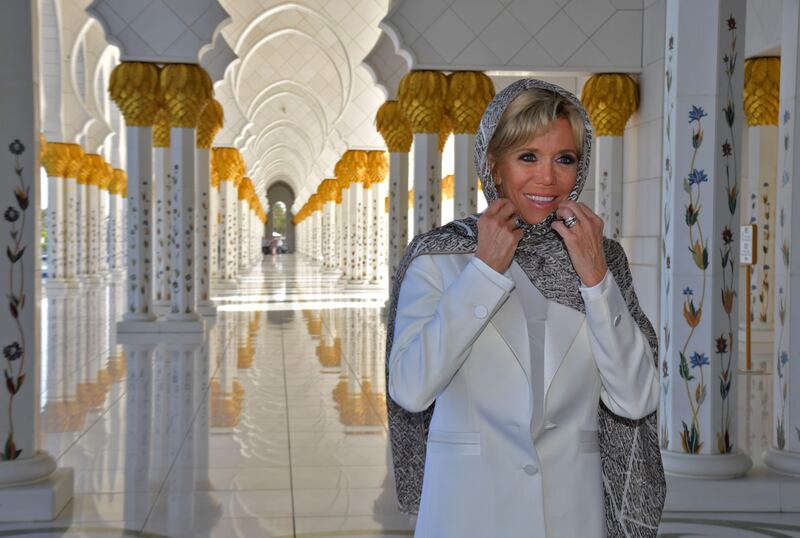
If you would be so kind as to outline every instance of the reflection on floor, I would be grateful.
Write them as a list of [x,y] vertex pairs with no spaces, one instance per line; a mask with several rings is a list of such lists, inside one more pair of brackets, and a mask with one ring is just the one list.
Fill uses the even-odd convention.
[[[189,351],[168,341],[158,347],[153,361],[141,360],[116,344],[113,319],[119,319],[123,302],[120,281],[65,296],[48,295],[44,302],[41,425],[42,444],[62,465],[75,468],[76,495],[57,521],[40,524],[8,524],[0,526],[0,536],[194,536],[247,537],[411,536],[414,520],[397,512],[388,456],[383,355],[385,335],[380,316],[386,291],[355,291],[294,256],[280,256],[243,280],[240,287],[216,298],[220,313],[198,350]],[[800,536],[800,517],[796,514],[671,514],[666,514],[661,536]]]

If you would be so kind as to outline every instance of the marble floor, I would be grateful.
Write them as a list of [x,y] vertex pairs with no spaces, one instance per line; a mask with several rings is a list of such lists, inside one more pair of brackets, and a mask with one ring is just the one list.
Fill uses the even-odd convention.
[[[397,512],[388,453],[383,355],[385,332],[380,318],[386,290],[353,290],[297,256],[287,255],[267,260],[235,288],[217,294],[218,316],[195,347],[167,338],[157,345],[150,360],[117,343],[114,321],[120,318],[123,302],[121,278],[69,294],[47,293],[42,305],[43,360],[42,364],[41,445],[64,466],[75,470],[75,497],[56,521],[36,524],[14,523],[0,525],[0,536],[295,537],[376,537],[412,535],[414,519]],[[659,537],[800,536],[800,513],[750,513],[666,512]]]

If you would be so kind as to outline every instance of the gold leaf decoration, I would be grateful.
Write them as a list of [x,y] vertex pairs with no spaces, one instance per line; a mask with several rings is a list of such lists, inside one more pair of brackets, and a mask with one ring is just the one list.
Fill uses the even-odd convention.
[[638,84],[627,74],[598,74],[591,76],[584,86],[581,97],[582,103],[588,111],[594,131],[596,136],[622,136],[627,122],[631,115],[637,110],[639,103],[639,97]]
[[771,125],[777,125],[779,114],[780,64],[780,57],[763,57],[761,58],[753,58],[745,60],[744,69],[744,83],[743,106],[748,126]]
[[448,79],[447,111],[453,123],[453,133],[458,134],[476,134],[481,119],[486,108],[496,93],[492,80],[482,72],[460,71],[451,74]]

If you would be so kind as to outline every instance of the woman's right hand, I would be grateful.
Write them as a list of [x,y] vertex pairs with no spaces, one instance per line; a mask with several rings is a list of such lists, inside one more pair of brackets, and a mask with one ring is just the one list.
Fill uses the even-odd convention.
[[515,226],[517,209],[509,199],[499,198],[491,203],[478,220],[478,243],[476,256],[493,269],[499,273],[504,273],[511,264],[517,246],[523,235],[523,231]]

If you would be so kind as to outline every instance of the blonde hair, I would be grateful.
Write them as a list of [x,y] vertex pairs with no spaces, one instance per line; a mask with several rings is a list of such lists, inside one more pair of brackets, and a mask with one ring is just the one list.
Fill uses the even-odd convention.
[[510,103],[499,120],[495,131],[489,143],[488,152],[491,159],[496,163],[509,152],[521,147],[531,139],[544,133],[548,130],[552,121],[561,118],[567,119],[571,126],[579,160],[582,153],[585,134],[583,116],[579,108],[565,97],[552,91],[538,88],[532,88],[523,92]]

